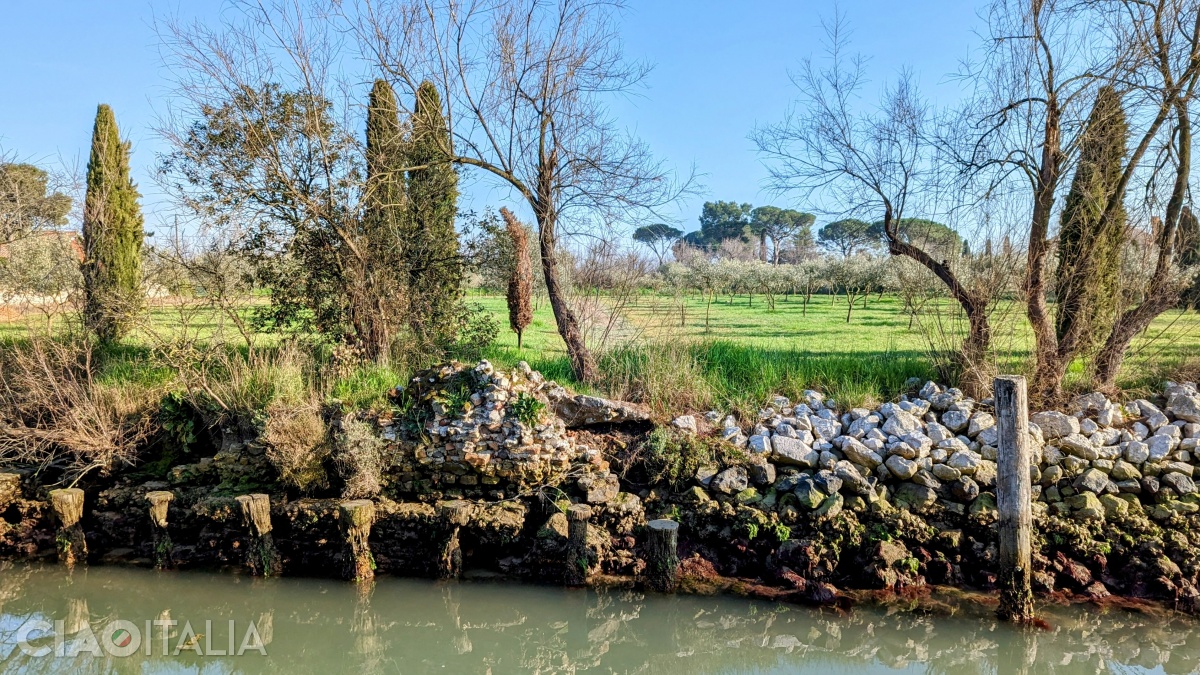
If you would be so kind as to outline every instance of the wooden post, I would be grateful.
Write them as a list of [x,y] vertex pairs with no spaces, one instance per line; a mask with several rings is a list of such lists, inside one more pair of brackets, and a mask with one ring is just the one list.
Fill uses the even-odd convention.
[[679,563],[677,549],[679,524],[675,521],[666,519],[659,519],[648,522],[646,549],[646,586],[652,590],[665,593],[674,593],[677,584]]
[[151,491],[144,496],[149,504],[148,509],[151,527],[154,563],[156,568],[164,569],[173,565],[173,545],[168,530],[168,514],[169,506],[174,497],[173,493],[169,491]]
[[1000,376],[994,380],[994,395],[998,432],[997,504],[999,514],[999,570],[1000,602],[997,614],[1000,619],[1017,623],[1029,623],[1034,619],[1031,585],[1032,526],[1027,385],[1023,376]]
[[588,522],[592,515],[592,508],[585,504],[576,504],[569,507],[567,512],[568,524],[568,540],[567,544],[568,552],[565,574],[565,584],[571,586],[578,586],[585,585],[589,574],[590,564],[587,544],[588,540]]
[[443,502],[438,505],[439,518],[442,522],[443,529],[445,536],[441,544],[438,565],[438,577],[442,579],[458,579],[462,573],[462,554],[459,541],[460,528],[469,523],[472,508],[470,503],[462,500],[454,500],[447,502]]
[[370,531],[375,519],[375,504],[369,500],[352,500],[339,503],[339,524],[346,543],[344,577],[348,580],[359,582],[366,581],[374,578],[375,563],[369,545]]
[[88,553],[85,536],[80,523],[84,509],[84,491],[77,488],[51,490],[49,494],[52,508],[59,523],[58,531],[56,536],[59,560],[69,567],[79,563],[86,563]]
[[248,535],[248,544],[246,554],[246,563],[254,576],[280,576],[282,572],[282,562],[273,541],[272,526],[270,510],[270,497],[265,494],[257,493],[238,496],[236,500],[241,508],[242,519]]

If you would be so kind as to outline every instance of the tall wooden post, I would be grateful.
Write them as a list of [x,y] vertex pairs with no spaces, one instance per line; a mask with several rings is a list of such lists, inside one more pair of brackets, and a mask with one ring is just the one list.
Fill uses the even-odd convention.
[[1032,523],[1027,385],[1023,376],[1000,376],[994,380],[994,395],[998,432],[997,504],[999,514],[999,569],[1000,603],[996,614],[1003,620],[1027,624],[1034,619],[1031,584]]
[[472,506],[469,502],[460,500],[438,503],[438,511],[444,534],[440,549],[438,565],[438,577],[442,579],[455,579],[461,577],[463,564],[462,555],[459,538],[461,527],[466,526],[470,521]]

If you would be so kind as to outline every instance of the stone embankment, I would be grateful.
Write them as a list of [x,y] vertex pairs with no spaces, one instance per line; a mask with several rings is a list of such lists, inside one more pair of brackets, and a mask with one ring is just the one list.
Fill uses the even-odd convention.
[[[902,591],[935,584],[993,590],[996,580],[996,426],[989,400],[972,400],[957,390],[915,382],[905,396],[875,408],[842,409],[812,390],[795,402],[778,395],[748,421],[714,411],[657,425],[640,406],[571,393],[522,364],[509,373],[485,363],[430,368],[394,393],[391,413],[369,419],[382,458],[380,475],[353,484],[378,486],[368,498],[335,481],[318,493],[299,494],[273,473],[262,438],[244,428],[219,430],[208,456],[172,467],[159,478],[129,475],[83,481],[83,516],[56,519],[48,486],[28,467],[0,468],[0,557],[45,558],[82,537],[70,562],[137,561],[160,566],[237,566],[256,574],[341,574],[357,580],[381,573],[450,577],[485,572],[571,584],[630,581],[651,587],[698,591],[730,586],[759,595],[823,604],[846,602],[840,587]],[[1200,569],[1200,497],[1195,480],[1200,429],[1200,397],[1194,384],[1168,384],[1161,399],[1118,404],[1096,393],[1077,398],[1067,410],[1031,415],[1035,591],[1044,597],[1102,600],[1112,594],[1148,598],[1196,612]],[[678,557],[647,538],[651,530],[671,533]],[[334,425],[365,420],[344,411]],[[670,519],[677,527],[647,526],[654,519]]]

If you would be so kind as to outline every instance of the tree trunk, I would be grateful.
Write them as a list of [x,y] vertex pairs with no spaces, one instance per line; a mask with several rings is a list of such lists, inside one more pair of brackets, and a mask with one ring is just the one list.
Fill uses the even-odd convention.
[[580,330],[577,318],[569,305],[566,290],[560,280],[556,257],[555,215],[549,207],[541,206],[536,210],[539,229],[540,250],[547,292],[559,332],[564,341],[574,375],[580,382],[593,382],[599,379],[595,359],[586,345]]
[[1033,211],[1031,220],[1025,289],[1027,317],[1034,333],[1035,345],[1035,370],[1031,390],[1033,403],[1057,399],[1061,392],[1061,377],[1056,375],[1061,369],[1065,374],[1065,367],[1059,366],[1057,336],[1047,303],[1045,263],[1050,250],[1048,235],[1055,191],[1058,184],[1061,158],[1060,147],[1061,132],[1056,98],[1052,97],[1048,102],[1043,134],[1039,172],[1036,180]]

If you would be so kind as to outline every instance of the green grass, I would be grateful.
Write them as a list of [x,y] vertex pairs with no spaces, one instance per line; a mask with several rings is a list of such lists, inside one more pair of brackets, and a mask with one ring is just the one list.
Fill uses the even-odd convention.
[[[763,296],[722,296],[710,304],[697,295],[681,298],[646,292],[616,310],[612,297],[604,301],[617,318],[616,338],[596,348],[603,380],[592,388],[576,384],[549,305],[543,297],[536,305],[533,321],[526,331],[523,350],[516,347],[516,335],[507,328],[505,298],[471,292],[466,299],[495,313],[502,328],[498,339],[483,355],[502,369],[524,360],[547,377],[584,391],[647,401],[661,413],[716,408],[752,412],[777,392],[794,398],[805,388],[818,389],[847,406],[894,398],[909,377],[939,379],[928,332],[911,323],[898,298],[870,296],[865,309],[859,301],[847,323],[845,299],[828,295],[815,296],[806,311],[799,297],[777,298],[772,311]],[[145,327],[120,346],[104,351],[100,378],[106,381],[143,383],[148,386],[168,386],[175,374],[151,357],[152,337],[178,333],[201,342],[232,325],[217,314],[192,313],[184,323],[177,307],[160,307],[149,310]],[[1134,394],[1157,389],[1164,378],[1189,368],[1193,377],[1200,358],[1200,313],[1172,311],[1163,315],[1134,345],[1119,383]],[[349,407],[375,407],[385,404],[386,392],[412,375],[406,369],[368,365],[334,376],[323,389]],[[1027,372],[1033,338],[1019,304],[1000,304],[994,316],[995,369],[1010,372]],[[935,341],[942,350],[958,342],[962,322],[954,323],[955,307],[947,303],[935,314],[952,318],[946,336]],[[0,343],[24,335],[28,327],[23,321],[0,321]],[[1068,381],[1078,387],[1086,386],[1086,363],[1074,363]],[[255,335],[255,343],[271,352],[279,343],[278,335]]]

